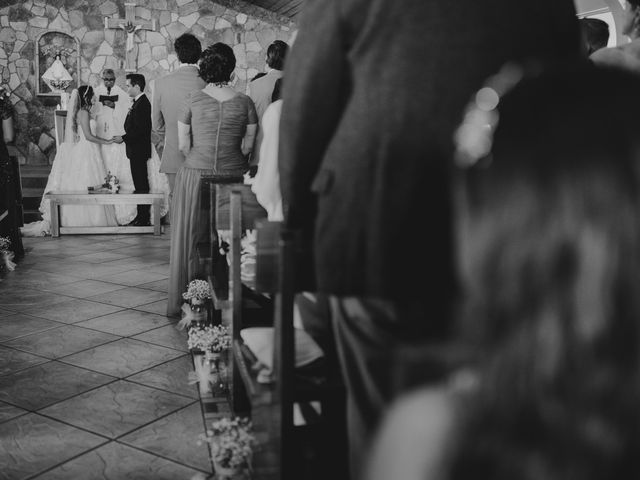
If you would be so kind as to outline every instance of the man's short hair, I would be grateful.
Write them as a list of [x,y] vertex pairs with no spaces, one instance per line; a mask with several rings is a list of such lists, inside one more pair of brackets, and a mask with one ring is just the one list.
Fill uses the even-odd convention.
[[174,48],[180,62],[188,64],[196,64],[200,57],[202,52],[201,43],[195,36],[189,33],[185,33],[177,38],[174,43]]
[[609,29],[609,25],[603,20],[595,18],[582,18],[579,20],[588,55],[598,50],[607,46],[610,34]]
[[146,84],[146,83],[144,75],[137,73],[130,73],[126,75],[126,79],[129,80],[131,85],[133,86],[138,85],[140,88],[140,92],[144,91]]
[[113,69],[109,68],[105,68],[102,72],[102,77],[104,78],[105,75],[113,76],[115,80],[115,73]]
[[289,48],[288,44],[285,42],[280,40],[276,40],[268,47],[267,52],[267,58],[266,62],[269,67],[278,70],[283,70],[286,56]]

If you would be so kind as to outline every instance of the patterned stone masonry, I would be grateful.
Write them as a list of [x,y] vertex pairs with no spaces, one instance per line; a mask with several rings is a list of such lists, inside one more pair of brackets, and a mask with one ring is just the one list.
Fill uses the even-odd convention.
[[[125,18],[125,0],[88,1],[80,0],[38,0],[10,1],[0,2],[4,7],[0,9],[0,82],[9,86],[15,110],[16,149],[20,164],[43,165],[52,164],[55,154],[53,114],[59,98],[38,96],[36,91],[35,44],[40,34],[54,30],[64,32],[80,40],[80,84],[95,85],[99,83],[101,70],[107,67],[115,69],[119,85],[124,86],[124,67],[126,34],[124,30],[104,29],[104,17]],[[219,41],[232,45],[237,59],[234,88],[245,93],[247,84],[263,68],[267,46],[276,39],[291,42],[297,25],[289,19],[239,0],[130,0],[138,4],[135,10],[137,20],[156,20],[156,31],[139,31],[135,33],[137,71],[145,75],[148,83],[174,69],[178,63],[173,47],[173,41],[183,33],[190,32],[197,36],[205,47]]]

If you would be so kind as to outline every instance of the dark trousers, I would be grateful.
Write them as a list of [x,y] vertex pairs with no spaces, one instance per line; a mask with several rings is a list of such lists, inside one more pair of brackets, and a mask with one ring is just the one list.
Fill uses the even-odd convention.
[[391,366],[397,353],[406,345],[422,341],[429,335],[423,328],[425,321],[425,312],[418,301],[415,305],[395,302],[381,299],[358,297],[343,297],[330,295],[329,301],[338,357],[347,392],[347,427],[348,433],[351,480],[361,480],[371,442],[385,410],[400,392]]
[[[148,158],[136,157],[130,159],[130,163],[133,181],[135,188],[135,193],[149,193],[150,189],[148,180],[147,163]],[[137,205],[137,216],[136,218],[142,221],[148,221],[150,218],[150,205]]]

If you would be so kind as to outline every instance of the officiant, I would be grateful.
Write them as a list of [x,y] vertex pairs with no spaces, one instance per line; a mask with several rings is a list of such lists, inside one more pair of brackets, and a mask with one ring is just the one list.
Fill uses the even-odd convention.
[[[116,78],[114,70],[107,68],[102,71],[102,83],[95,88],[96,101],[94,106],[96,123],[95,130],[96,136],[106,139],[110,139],[124,134],[124,122],[132,102],[126,91],[116,85]],[[101,145],[102,156],[105,164],[105,169],[117,177],[120,183],[120,191],[124,193],[132,193],[135,189],[129,163],[124,144],[111,143],[107,145]],[[116,213],[118,224],[125,225],[132,221],[137,215],[136,205],[116,205]]]

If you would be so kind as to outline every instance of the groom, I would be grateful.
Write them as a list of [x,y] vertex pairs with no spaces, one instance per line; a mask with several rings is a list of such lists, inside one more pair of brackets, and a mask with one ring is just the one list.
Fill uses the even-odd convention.
[[[147,167],[147,161],[151,156],[151,104],[143,92],[146,85],[145,77],[141,74],[132,73],[126,75],[126,86],[128,95],[133,101],[125,120],[124,125],[125,135],[113,137],[116,143],[125,143],[127,156],[130,161],[132,175],[136,193],[148,193],[150,189],[148,180]],[[150,226],[150,205],[137,205],[137,217],[127,225],[134,226]]]

